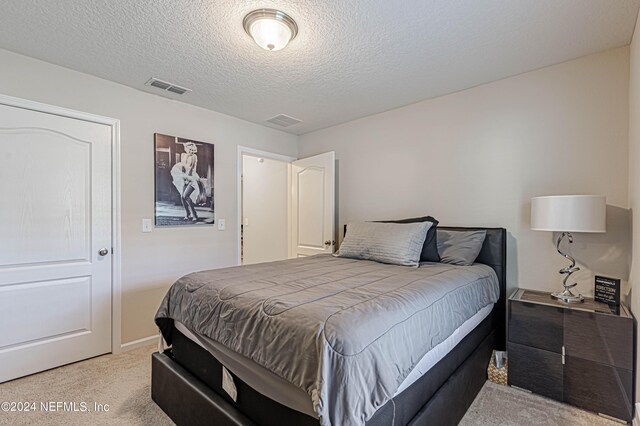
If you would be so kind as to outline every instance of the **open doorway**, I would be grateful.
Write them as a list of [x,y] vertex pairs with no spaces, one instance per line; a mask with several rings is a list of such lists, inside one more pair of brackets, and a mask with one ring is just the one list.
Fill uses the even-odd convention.
[[239,242],[237,260],[238,264],[249,264],[282,260],[289,258],[331,253],[335,251],[336,230],[335,221],[335,152],[328,152],[301,159],[294,158],[239,146],[238,151],[238,173],[237,177],[238,201],[238,218],[237,237]]
[[240,180],[240,264],[252,264],[286,259],[289,257],[290,225],[289,219],[290,209],[289,191],[290,185],[290,163],[294,159],[266,152],[246,149],[239,153],[241,175]]

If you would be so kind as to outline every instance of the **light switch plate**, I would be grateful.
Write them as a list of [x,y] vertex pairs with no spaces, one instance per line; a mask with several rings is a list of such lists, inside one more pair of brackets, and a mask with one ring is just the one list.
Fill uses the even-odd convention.
[[226,227],[225,219],[218,219],[218,230],[223,231],[227,228]]
[[143,233],[147,233],[152,232],[152,220],[147,218],[143,219],[142,220],[142,231]]

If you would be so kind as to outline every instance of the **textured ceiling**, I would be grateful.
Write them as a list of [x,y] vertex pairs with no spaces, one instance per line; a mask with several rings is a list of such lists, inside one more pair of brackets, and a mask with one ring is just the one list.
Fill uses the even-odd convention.
[[[284,1],[190,0],[5,0],[0,3],[0,47],[117,82],[259,123],[282,112],[304,121],[285,130],[299,134],[307,132],[614,47],[629,44],[640,0],[288,0]],[[299,36],[280,52],[262,51],[243,31],[242,18],[251,10],[263,7],[279,8],[292,16],[299,24]],[[143,85],[152,76],[191,88],[194,92],[178,97]]]

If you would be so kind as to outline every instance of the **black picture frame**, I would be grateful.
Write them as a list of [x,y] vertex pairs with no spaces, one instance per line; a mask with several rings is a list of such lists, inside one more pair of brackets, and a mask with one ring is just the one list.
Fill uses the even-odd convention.
[[598,302],[606,303],[610,305],[618,306],[620,304],[621,290],[621,281],[620,279],[601,276],[596,275],[594,281],[595,286],[594,291],[594,300]]
[[155,227],[162,227],[205,226],[215,224],[214,181],[214,144],[191,139],[155,133],[154,138],[154,183]]

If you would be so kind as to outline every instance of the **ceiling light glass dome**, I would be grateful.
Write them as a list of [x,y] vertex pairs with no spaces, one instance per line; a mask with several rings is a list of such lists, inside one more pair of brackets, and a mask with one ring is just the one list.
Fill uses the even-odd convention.
[[273,51],[277,51],[283,49],[292,40],[296,37],[298,30],[297,25],[294,20],[283,12],[272,9],[260,9],[251,12],[245,16],[243,23],[244,29],[254,40],[259,46],[266,50]]

